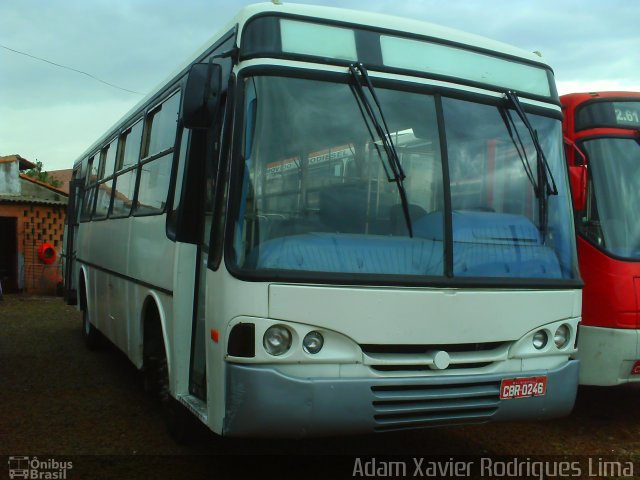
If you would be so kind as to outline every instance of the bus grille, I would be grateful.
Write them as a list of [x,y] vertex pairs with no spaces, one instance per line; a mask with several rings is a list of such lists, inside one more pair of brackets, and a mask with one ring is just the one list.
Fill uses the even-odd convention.
[[500,388],[500,382],[483,382],[470,384],[428,385],[372,386],[371,388],[374,398],[372,402],[377,431],[385,431],[458,424],[483,423],[489,421],[491,416],[496,412],[500,402],[499,394]]
[[[432,375],[449,373],[453,370],[468,369],[475,369],[488,367],[495,362],[507,360],[510,342],[490,342],[492,343],[437,345],[360,345],[363,352],[364,364],[373,370],[383,373],[392,372],[406,372],[428,374]],[[448,366],[443,369],[435,368],[434,356],[437,352],[446,352],[449,360]]]

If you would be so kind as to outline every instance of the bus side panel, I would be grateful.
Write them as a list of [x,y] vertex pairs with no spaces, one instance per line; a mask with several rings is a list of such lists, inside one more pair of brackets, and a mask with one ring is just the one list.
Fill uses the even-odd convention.
[[580,237],[578,237],[578,248],[581,274],[585,283],[583,299],[583,325],[613,328],[632,329],[638,328],[638,307],[634,281],[634,277],[640,277],[640,263],[625,262],[611,258]]
[[[142,217],[131,217],[130,222],[130,235],[126,274],[128,278],[135,279],[127,285],[128,323],[128,335],[129,341],[126,347],[129,357],[136,366],[141,367],[143,362],[143,344],[144,336],[143,332],[145,301],[152,300],[158,309],[163,326],[163,332],[166,340],[172,329],[173,271],[175,248],[175,244],[166,237],[166,215],[160,215]],[[171,349],[167,348],[167,356],[170,363],[172,356]],[[165,345],[171,345],[171,338]]]
[[173,269],[175,244],[166,237],[166,216],[152,216],[132,218],[131,223],[129,249],[128,267],[126,275],[134,279],[142,279],[159,289],[172,293],[173,283]]
[[130,219],[119,219],[106,221],[95,221],[84,225],[83,239],[91,246],[82,250],[87,254],[82,259],[90,265],[91,275],[91,290],[95,292],[95,308],[92,314],[92,320],[97,328],[108,338],[123,351],[127,351],[128,339],[126,323],[127,319],[123,307],[126,297],[124,299],[125,285],[132,280],[126,279],[126,267],[128,258]]
[[172,317],[172,303],[174,244],[165,235],[165,215],[97,221],[82,224],[79,249],[86,254],[82,257],[87,273],[86,279],[89,309],[92,323],[110,340],[127,355],[137,367],[141,367],[143,360],[143,335],[142,330],[144,309],[147,299],[152,298],[159,311],[165,333],[172,330],[164,324]]

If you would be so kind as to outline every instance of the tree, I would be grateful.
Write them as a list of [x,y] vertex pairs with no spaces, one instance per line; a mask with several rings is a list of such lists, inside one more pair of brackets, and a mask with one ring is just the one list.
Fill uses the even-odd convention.
[[37,160],[36,161],[36,167],[28,170],[24,173],[29,177],[41,182],[46,183],[56,188],[62,186],[63,182],[54,177],[49,175],[48,171],[43,171],[43,163]]

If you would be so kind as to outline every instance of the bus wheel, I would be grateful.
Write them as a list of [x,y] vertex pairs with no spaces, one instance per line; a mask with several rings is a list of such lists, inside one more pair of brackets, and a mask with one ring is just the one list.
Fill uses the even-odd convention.
[[91,323],[89,317],[88,310],[86,307],[83,311],[83,325],[82,332],[85,345],[90,350],[94,351],[99,349],[102,345],[102,337],[100,333]]

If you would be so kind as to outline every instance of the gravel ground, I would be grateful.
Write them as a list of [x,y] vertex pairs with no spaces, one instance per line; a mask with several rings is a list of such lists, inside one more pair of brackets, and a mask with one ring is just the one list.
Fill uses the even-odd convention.
[[[241,473],[249,468],[261,474],[250,478],[283,476],[282,472],[303,470],[308,479],[310,471],[327,472],[337,469],[334,477],[351,475],[355,456],[407,455],[423,458],[458,456],[468,456],[472,459],[496,455],[525,457],[533,455],[562,456],[548,458],[588,460],[586,456],[606,459],[633,460],[640,475],[640,413],[637,409],[640,385],[611,388],[581,388],[574,412],[567,418],[544,422],[525,422],[431,429],[406,433],[298,441],[221,440],[212,435],[204,435],[191,446],[178,446],[166,434],[159,405],[143,391],[139,374],[123,355],[113,347],[94,353],[85,349],[80,333],[81,315],[58,298],[6,296],[0,307],[0,456],[37,456],[41,458],[69,459],[75,463],[66,478],[191,478],[201,477],[246,478]],[[9,473],[0,465],[0,478]]]

